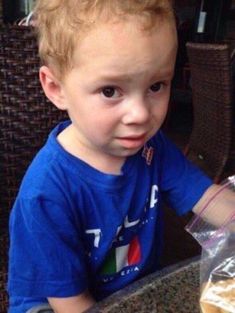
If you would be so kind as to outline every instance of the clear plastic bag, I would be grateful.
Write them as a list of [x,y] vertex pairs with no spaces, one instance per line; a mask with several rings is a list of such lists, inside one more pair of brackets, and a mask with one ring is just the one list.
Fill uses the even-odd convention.
[[[186,226],[186,230],[198,241],[202,248],[200,267],[200,308],[202,313],[235,313],[235,206],[233,212],[227,216],[224,214],[221,215],[223,208],[221,207],[220,217],[220,226],[218,227],[208,223],[203,218],[204,213],[209,210],[213,210],[215,203],[218,207],[218,200],[227,192],[235,191],[235,176],[231,176],[223,182],[220,189],[214,194],[204,206],[199,215],[195,215],[190,222]],[[213,213],[218,214],[215,210]]]

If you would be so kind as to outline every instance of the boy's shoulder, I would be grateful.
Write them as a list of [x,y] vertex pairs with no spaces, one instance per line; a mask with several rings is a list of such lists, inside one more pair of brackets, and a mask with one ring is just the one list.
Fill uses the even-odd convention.
[[56,140],[57,134],[62,130],[60,129],[66,127],[67,121],[59,124],[53,129],[49,135],[47,140],[42,148],[38,152],[35,156],[28,168],[23,178],[21,186],[20,191],[28,195],[35,192],[35,190],[45,189],[52,183],[61,179],[61,176],[66,169],[66,164],[71,164],[66,158],[63,152],[62,148]]

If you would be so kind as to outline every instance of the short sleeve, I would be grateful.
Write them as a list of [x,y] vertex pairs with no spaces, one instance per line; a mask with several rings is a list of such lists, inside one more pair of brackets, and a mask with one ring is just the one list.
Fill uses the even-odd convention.
[[85,255],[81,237],[74,216],[70,215],[62,203],[57,203],[41,197],[36,197],[32,199],[17,199],[10,218],[10,232],[11,236],[10,253],[9,278],[8,289],[11,296],[18,295],[29,297],[37,296],[46,297],[61,297],[74,296],[84,291],[87,287],[87,280],[85,264]]
[[201,197],[206,190],[212,183],[211,179],[205,175],[202,171],[190,162],[176,146],[161,132],[157,140],[158,150],[160,154],[160,187],[170,206],[176,210],[177,214],[181,215],[191,210]]

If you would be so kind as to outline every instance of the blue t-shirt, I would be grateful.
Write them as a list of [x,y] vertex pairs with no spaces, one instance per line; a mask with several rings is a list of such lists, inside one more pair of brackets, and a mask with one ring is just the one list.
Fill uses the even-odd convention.
[[104,174],[64,150],[55,138],[71,122],[67,121],[58,125],[51,133],[45,145],[39,152],[30,166],[23,180],[11,214],[10,223],[10,234],[11,238],[8,287],[10,298],[10,313],[22,313],[38,303],[47,302],[47,297],[69,297],[83,292],[88,288],[95,299],[99,300],[122,288],[139,278],[158,269],[162,246],[162,219],[161,202],[163,195],[179,215],[189,212],[212,182],[187,160],[177,148],[160,131],[135,155],[127,158],[120,175]]

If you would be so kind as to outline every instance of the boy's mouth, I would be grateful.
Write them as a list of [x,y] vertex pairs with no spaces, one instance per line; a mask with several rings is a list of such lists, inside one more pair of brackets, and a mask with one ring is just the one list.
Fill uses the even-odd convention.
[[147,137],[145,132],[145,134],[140,135],[138,136],[134,135],[123,137],[118,137],[117,139],[123,147],[131,149],[139,148],[140,147],[145,143]]

